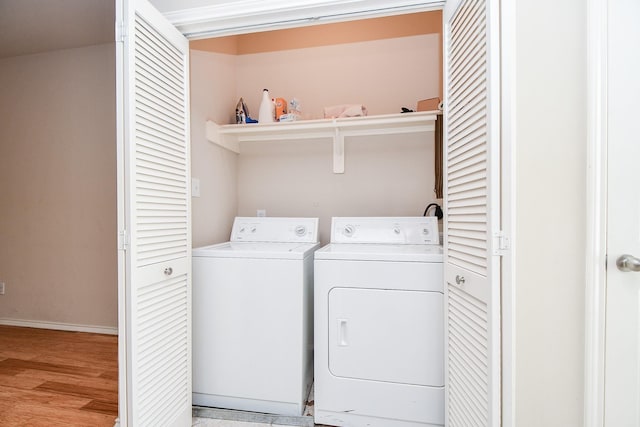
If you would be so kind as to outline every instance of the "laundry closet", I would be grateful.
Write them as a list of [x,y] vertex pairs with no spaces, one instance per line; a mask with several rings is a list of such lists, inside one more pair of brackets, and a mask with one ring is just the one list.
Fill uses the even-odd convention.
[[[300,249],[301,242],[281,229],[275,240],[264,242],[260,235],[271,225],[250,216],[289,217],[294,229],[319,230],[307,243],[309,253],[333,239],[332,217],[419,217],[435,199],[436,111],[416,111],[418,100],[442,98],[441,12],[437,11],[201,40],[190,41],[191,90],[193,273],[193,402],[196,406],[226,408],[293,416],[306,414],[304,402],[313,379],[311,350],[322,353],[328,346],[317,323],[326,323],[313,315],[334,310],[336,300],[322,308],[323,294],[317,276],[314,293],[312,253],[293,260],[279,252],[286,243]],[[366,360],[381,359],[373,363],[371,384],[351,393],[375,403],[383,395],[391,407],[385,412],[364,405],[353,417],[394,418],[442,424],[442,249],[437,244],[437,221],[432,217],[438,262],[419,274],[416,298],[408,289],[406,263],[375,286],[396,286],[414,302],[424,296],[423,281],[432,284],[435,310],[410,309],[406,302],[384,305],[393,296],[377,288],[371,306],[392,314],[378,317],[383,324],[395,324],[394,331],[412,331],[435,349],[434,356],[413,346],[414,339],[403,341],[409,347],[402,353],[417,355],[403,384],[385,389],[378,380],[386,364],[405,359],[376,350]],[[236,105],[243,99],[248,119],[261,119],[259,108],[264,88],[272,98],[283,98],[288,105],[299,103],[299,117],[291,122],[236,124]],[[329,424],[346,425],[332,414],[340,414],[341,403],[334,408],[327,394],[329,383],[317,387],[316,414]],[[348,103],[363,116],[334,118],[327,111]],[[349,279],[360,287],[370,287],[370,276],[358,275]],[[348,350],[347,365],[362,357],[356,345]],[[385,332],[371,332],[381,344],[390,342]],[[433,377],[421,375],[423,364],[433,367]],[[316,380],[325,379],[321,364],[315,367]],[[314,227],[303,225],[302,218],[318,219]],[[362,316],[351,309],[349,316],[362,323]],[[369,320],[363,322],[376,331],[381,329]],[[339,393],[331,392],[333,398],[344,402]],[[422,328],[432,324],[434,334]],[[257,246],[268,255],[254,253]],[[338,305],[350,308],[349,301]]]
[[[400,115],[403,107],[415,111],[418,100],[442,97],[442,12],[435,11],[190,41],[191,165],[195,184],[192,205],[193,247],[227,240],[234,216],[256,216],[259,209],[269,216],[319,217],[320,221],[320,241],[328,242],[330,221],[332,216],[420,216],[428,204],[436,200],[434,189],[434,113],[425,119],[418,119],[419,112]],[[271,97],[300,101],[301,116],[299,121],[273,124],[267,137],[245,136],[244,132],[260,132],[260,124],[235,125],[235,106],[242,96],[252,118],[257,119],[263,88],[268,88]],[[367,117],[348,120],[364,123],[355,131],[341,136],[335,129],[297,130],[324,118],[324,108],[343,104],[362,104],[368,111]],[[335,142],[344,137],[343,173],[336,164]],[[376,120],[393,115],[388,122]]]

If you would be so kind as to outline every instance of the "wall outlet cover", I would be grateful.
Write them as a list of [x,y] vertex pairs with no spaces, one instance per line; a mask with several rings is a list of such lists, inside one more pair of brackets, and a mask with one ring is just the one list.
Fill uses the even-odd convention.
[[191,181],[192,189],[192,197],[200,197],[200,180],[197,178],[192,177]]

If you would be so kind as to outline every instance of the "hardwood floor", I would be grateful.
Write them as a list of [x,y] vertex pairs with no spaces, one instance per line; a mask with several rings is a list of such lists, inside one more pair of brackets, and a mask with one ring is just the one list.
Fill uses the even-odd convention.
[[112,427],[117,416],[118,370],[117,336],[5,326],[0,326],[0,426],[59,427],[65,426]]

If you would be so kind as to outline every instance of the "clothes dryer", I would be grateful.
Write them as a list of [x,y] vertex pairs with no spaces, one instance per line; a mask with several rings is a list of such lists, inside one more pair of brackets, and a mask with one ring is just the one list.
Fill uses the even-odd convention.
[[319,424],[356,427],[361,426],[381,427],[444,426],[444,329],[443,306],[443,253],[435,217],[400,218],[333,218],[330,244],[315,252],[315,422]]
[[318,218],[237,217],[234,222],[230,242],[193,249],[193,401],[194,405],[288,415],[302,415],[313,378],[313,253],[318,247]]

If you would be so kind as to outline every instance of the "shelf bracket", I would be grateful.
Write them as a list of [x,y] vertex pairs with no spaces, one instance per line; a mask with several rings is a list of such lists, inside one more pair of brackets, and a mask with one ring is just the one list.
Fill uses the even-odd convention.
[[205,132],[207,140],[213,143],[229,150],[235,153],[240,154],[240,145],[238,141],[228,140],[220,131],[220,126],[215,123],[216,122],[208,121],[207,120]]
[[339,174],[343,174],[345,169],[344,164],[345,158],[344,147],[344,134],[340,132],[339,128],[336,127],[334,136],[333,141],[333,173]]

